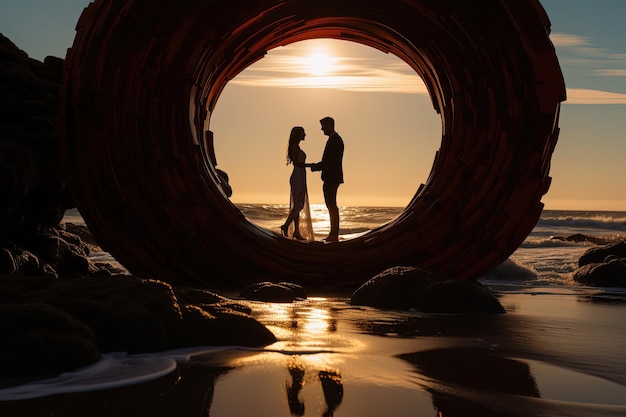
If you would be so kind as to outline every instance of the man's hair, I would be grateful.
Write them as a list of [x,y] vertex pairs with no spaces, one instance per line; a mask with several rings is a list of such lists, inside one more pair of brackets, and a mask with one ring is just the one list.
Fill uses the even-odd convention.
[[328,116],[323,118],[320,121],[321,124],[327,124],[334,128],[334,119],[331,117]]

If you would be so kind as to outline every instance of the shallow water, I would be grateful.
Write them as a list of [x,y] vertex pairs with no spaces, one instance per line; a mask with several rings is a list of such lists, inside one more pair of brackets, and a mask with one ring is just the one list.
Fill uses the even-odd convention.
[[[626,230],[625,213],[545,212],[535,230],[507,262],[483,280],[498,296],[507,313],[500,315],[432,315],[350,306],[348,296],[322,296],[287,304],[241,301],[251,306],[254,316],[272,330],[280,341],[259,350],[236,347],[203,347],[171,352],[130,356],[123,354],[106,355],[101,363],[49,380],[0,392],[0,416],[162,416],[265,417],[298,416],[424,416],[441,417],[586,416],[626,416],[626,289],[581,287],[572,282],[571,275],[581,254],[593,245],[583,242],[554,241],[551,237],[582,233],[592,236],[618,237]],[[347,232],[360,233],[394,217],[398,210],[383,207],[346,211],[352,221],[346,223]],[[252,205],[243,210],[269,229],[279,226],[285,207]],[[69,212],[65,221],[81,224],[82,219],[77,212]],[[95,260],[114,261],[106,252],[92,254]],[[325,223],[322,209],[318,225],[322,234]]]
[[[89,415],[94,416],[273,416],[487,416],[626,416],[626,339],[623,334],[626,324],[626,304],[590,301],[597,290],[584,288],[562,289],[510,285],[496,290],[507,313],[500,315],[430,315],[350,306],[346,297],[319,297],[287,304],[247,302],[253,309],[254,315],[277,335],[279,341],[262,349],[226,348],[194,349],[152,356],[155,361],[170,357],[180,361],[175,370],[147,382],[86,392],[58,394],[18,401],[0,401],[0,415],[59,416]],[[90,382],[86,380],[72,382],[79,387]]]

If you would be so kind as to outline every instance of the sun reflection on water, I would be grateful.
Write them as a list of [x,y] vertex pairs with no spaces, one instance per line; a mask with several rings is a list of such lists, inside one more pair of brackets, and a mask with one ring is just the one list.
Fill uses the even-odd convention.
[[320,297],[310,297],[309,299],[288,304],[280,303],[259,303],[255,308],[257,318],[262,322],[275,334],[279,341],[268,347],[273,350],[286,351],[292,353],[306,353],[355,352],[362,348],[357,341],[348,338],[337,332],[338,324],[338,315],[337,306]]
[[[444,315],[428,315],[351,306],[345,297],[302,299],[293,303],[272,303],[250,302],[255,318],[271,329],[280,341],[262,348],[225,350],[218,355],[219,362],[210,362],[224,373],[216,379],[209,416],[300,416],[329,417],[333,415],[356,416],[391,415],[398,417],[421,415],[457,416],[474,415],[490,417],[531,415],[527,410],[541,410],[558,402],[580,411],[571,415],[588,415],[589,406],[601,411],[596,416],[614,415],[614,410],[623,411],[624,386],[579,372],[526,357],[525,343],[518,345],[509,336],[511,329],[537,337],[535,320],[526,323],[523,316],[491,317]],[[579,406],[581,398],[586,402]]]

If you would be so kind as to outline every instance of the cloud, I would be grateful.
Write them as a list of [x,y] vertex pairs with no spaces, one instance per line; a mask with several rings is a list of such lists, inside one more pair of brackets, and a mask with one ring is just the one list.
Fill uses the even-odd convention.
[[426,87],[417,75],[408,75],[377,70],[369,74],[347,75],[307,76],[274,77],[270,76],[261,76],[253,74],[244,74],[234,79],[231,83],[243,86],[282,88],[322,88],[358,92],[371,92],[413,94],[428,94]]
[[554,33],[550,36],[557,52],[564,73],[577,83],[576,88],[568,88],[568,104],[626,104],[626,94],[619,92],[614,92],[596,89],[600,85],[607,86],[611,90],[623,91],[623,84],[615,84],[621,80],[610,80],[606,78],[626,77],[626,54],[613,51],[608,49],[596,47],[589,38],[576,35],[560,33]]
[[[261,60],[249,67],[230,82],[233,84],[250,87],[331,89],[345,91],[428,95],[428,91],[420,77],[405,63],[393,55],[371,55],[346,52],[333,54],[331,47],[324,50],[332,59],[332,70],[326,75],[312,75],[310,66],[312,53],[320,51],[308,45],[293,44],[286,48],[272,50]],[[626,69],[619,69],[620,62],[614,61],[616,69],[592,69],[592,63],[607,65],[618,54],[609,54],[604,50],[592,47],[589,39],[576,35],[555,33],[551,35],[552,43],[573,53],[576,58],[568,60],[568,64],[587,67],[588,74],[605,77],[619,77],[626,76]],[[587,88],[568,88],[567,104],[626,104],[626,94]]]
[[390,55],[383,58],[346,56],[332,57],[332,64],[333,68],[327,75],[312,75],[310,65],[310,50],[299,50],[292,47],[288,54],[282,50],[272,51],[266,57],[244,71],[231,81],[232,84],[244,86],[280,88],[321,88],[359,92],[399,93],[404,94],[429,94],[422,80],[410,67],[395,56]]
[[601,76],[614,77],[622,77],[626,76],[626,69],[602,69],[594,71],[594,73]]
[[626,54],[622,53],[618,53],[607,49],[595,46],[589,38],[577,35],[560,33],[552,33],[550,38],[558,53],[568,57],[572,54],[578,58],[576,59],[584,63],[584,59],[607,60],[624,61],[626,58]]
[[571,88],[567,88],[567,99],[566,104],[592,104],[596,105],[601,104],[626,104],[626,94],[598,90]]
[[590,44],[588,38],[576,35],[559,33],[552,33],[550,36],[553,44],[557,47],[588,47]]

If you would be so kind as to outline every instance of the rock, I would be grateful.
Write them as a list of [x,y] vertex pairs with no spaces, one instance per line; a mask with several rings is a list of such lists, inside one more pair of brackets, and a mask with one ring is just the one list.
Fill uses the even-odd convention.
[[[0,304],[0,374],[4,378],[22,378],[18,381],[55,375],[68,370],[91,364],[99,360],[100,356],[93,333],[89,327],[75,317],[51,305],[41,303],[12,304]],[[0,385],[8,385],[6,380],[0,380]]]
[[9,285],[14,289],[23,284],[25,296],[36,299],[59,308],[86,323],[94,332],[99,350],[103,352],[119,351],[134,352],[156,351],[168,349],[166,334],[166,325],[181,319],[181,315],[177,301],[169,285],[156,281],[144,280],[131,276],[112,276],[103,278],[91,277],[83,277],[61,280],[43,280],[39,277],[17,277],[12,280],[6,279],[1,285]]
[[590,263],[583,265],[573,272],[572,277],[576,282],[583,285],[605,287],[626,287],[626,262],[622,259],[609,257],[609,262]]
[[581,243],[586,242],[592,243],[598,245],[605,245],[611,243],[612,239],[608,238],[598,237],[586,235],[584,234],[578,233],[564,236],[553,236],[549,239],[553,240],[557,240],[573,242]]
[[112,265],[92,263],[89,257],[91,250],[87,244],[78,236],[64,230],[64,224],[56,227],[40,227],[35,231],[20,237],[0,248],[0,273],[7,273],[19,275],[52,275],[58,277],[68,277],[95,274],[108,270],[115,271]]
[[469,314],[474,313],[497,314],[506,312],[497,299],[488,289],[477,282],[470,280],[460,280],[437,276],[427,271],[410,267],[395,267],[387,270],[369,280],[354,292],[351,299],[351,305],[363,305],[380,308],[409,310],[413,309],[427,313],[450,313]]
[[583,285],[607,287],[626,287],[626,242],[622,241],[619,242],[589,249],[578,260],[579,268],[573,272],[572,277],[574,281]]
[[32,253],[26,250],[21,250],[17,249],[13,257],[15,261],[15,272],[26,275],[40,275],[43,271],[43,266],[40,262],[38,258]]
[[[74,343],[88,333],[94,349],[99,352],[109,352],[120,351],[132,353],[154,352],[193,346],[219,345],[262,346],[276,341],[275,336],[264,326],[243,311],[236,311],[237,303],[219,296],[212,297],[204,291],[183,291],[187,294],[193,293],[205,302],[199,305],[181,303],[176,296],[176,291],[168,284],[160,281],[144,279],[129,275],[95,276],[60,279],[50,276],[24,276],[6,275],[0,277],[0,307],[16,312],[26,306],[36,303],[44,306],[41,314],[49,310],[59,316],[73,319],[74,327],[68,325],[57,332],[54,326],[50,327],[49,339],[54,341],[66,338]],[[3,343],[17,344],[11,341],[3,330]],[[41,326],[46,327],[47,319],[41,319]],[[5,323],[3,329],[16,329]],[[208,311],[214,305],[216,314]],[[72,363],[59,361],[67,367]],[[48,372],[49,366],[41,368]]]
[[[8,312],[0,320],[4,329],[0,362],[22,348],[25,358],[16,362],[16,369],[0,375],[13,376],[58,372],[69,369],[94,358],[93,352],[123,351],[132,353],[164,350],[193,345],[218,344],[259,346],[276,341],[272,333],[248,315],[252,310],[233,301],[199,291],[180,291],[181,301],[172,287],[167,283],[126,275],[113,275],[110,265],[90,263],[89,253],[96,244],[87,228],[60,224],[66,210],[75,207],[61,174],[57,153],[60,92],[63,76],[64,60],[47,56],[43,63],[31,58],[0,33],[0,275],[0,289],[0,307]],[[231,193],[227,174],[221,170],[220,177],[226,193]],[[19,328],[10,326],[10,317],[25,325]],[[40,317],[41,329],[31,318]],[[47,345],[54,355],[48,354],[42,349]],[[53,325],[46,331],[43,326],[50,321]]]
[[190,304],[215,304],[230,301],[230,299],[205,289],[190,287],[178,287],[174,289],[176,296],[181,303]]
[[213,316],[199,307],[187,305],[182,308],[184,322],[182,326],[177,327],[177,343],[181,346],[201,345],[212,346],[232,345],[237,346],[259,346],[274,343],[277,339],[266,327],[254,319],[244,314],[226,314],[218,316]]
[[306,293],[303,287],[297,284],[285,282],[276,283],[268,282],[259,282],[261,283],[252,284],[242,290],[240,297],[244,299],[269,302],[280,302],[289,303],[299,299],[306,299],[307,297]]
[[2,132],[2,127],[0,124],[0,191],[1,195],[0,202],[0,238],[8,238],[19,229],[25,220],[24,216],[19,207],[20,203],[27,193],[32,184],[34,184],[37,174],[32,158],[30,150],[19,144],[10,142]]
[[234,314],[238,313],[251,314],[252,312],[250,307],[214,293],[208,290],[195,288],[186,287],[182,288],[174,288],[175,293],[177,298],[181,304],[189,304],[196,305],[211,314],[217,316],[227,314]]
[[89,252],[93,248],[98,247],[98,245],[90,231],[86,226],[81,225],[77,225],[70,222],[61,223],[60,227],[64,229],[67,233],[78,237],[78,241],[82,242],[87,245]]
[[17,267],[14,258],[12,254],[8,249],[0,247],[0,274],[12,274],[16,272]]
[[422,292],[427,286],[437,281],[438,277],[431,273],[423,270],[411,267],[394,267],[386,270],[367,281],[352,294],[351,301],[351,305],[365,305],[379,308],[400,309],[410,309],[415,307],[416,300],[416,296]]
[[55,225],[61,220],[63,213],[71,199],[67,193],[60,171],[57,153],[60,89],[63,73],[62,58],[47,57],[43,63],[29,58],[8,39],[0,34],[0,85],[4,88],[0,88],[0,153],[4,156],[0,161],[0,190],[4,204],[0,209],[0,223],[9,227],[3,227],[1,231],[6,232],[12,227],[21,227],[21,224],[42,225]]
[[495,296],[485,287],[476,281],[452,279],[453,280],[439,281],[434,283],[426,287],[416,303],[415,308],[419,311],[429,313],[482,314],[500,314],[506,312]]
[[[62,225],[57,226],[40,226],[27,235],[23,234],[15,241],[22,247],[29,251],[37,257],[42,265],[45,263],[51,266],[60,277],[83,276],[97,271],[96,267],[92,265],[89,259],[90,250],[87,244],[82,241],[80,237],[66,231]],[[37,275],[37,272],[33,271],[24,275]]]
[[602,263],[607,257],[611,255],[615,256],[619,258],[626,258],[626,242],[621,241],[619,242],[598,247],[591,248],[584,252],[583,254],[579,259],[578,263],[579,267],[589,264],[596,263]]
[[[88,274],[97,272],[98,268],[90,264],[84,253],[84,244],[63,233],[59,225],[66,210],[74,205],[63,180],[58,157],[58,132],[60,93],[63,75],[63,58],[46,57],[43,63],[30,58],[7,38],[0,34],[0,247],[9,250],[17,265],[13,268],[5,252],[0,259],[0,271],[26,275],[50,274],[59,276]],[[30,253],[36,258],[36,262],[31,262]]]
[[219,184],[222,189],[227,197],[231,197],[233,193],[232,187],[230,186],[229,182],[229,178],[228,174],[224,171],[216,168],[216,172],[218,176]]
[[301,285],[293,283],[287,282],[279,282],[278,285],[281,286],[289,288],[294,294],[295,295],[295,299],[307,299],[307,293],[305,289]]

